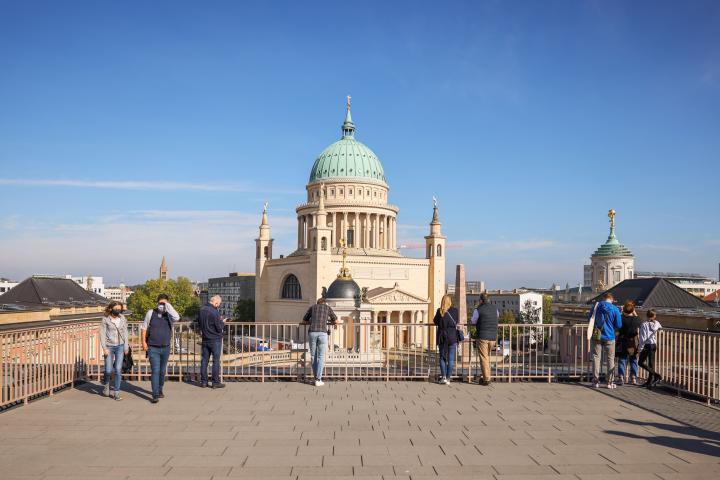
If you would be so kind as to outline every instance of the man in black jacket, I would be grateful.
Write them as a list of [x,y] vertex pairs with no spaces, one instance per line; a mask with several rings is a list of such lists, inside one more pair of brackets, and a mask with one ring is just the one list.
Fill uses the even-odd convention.
[[215,295],[210,299],[209,303],[203,306],[200,311],[198,321],[202,336],[201,379],[201,387],[208,387],[208,376],[207,372],[210,354],[212,354],[213,359],[212,372],[212,387],[213,389],[226,387],[220,381],[220,375],[222,346],[222,342],[225,322],[220,317],[218,309],[222,300],[219,295]]
[[490,368],[490,355],[496,344],[499,314],[498,309],[488,303],[488,294],[483,292],[480,296],[480,303],[475,310],[471,319],[471,324],[476,325],[476,332],[474,337],[479,356],[483,378],[480,383],[486,386],[490,384],[491,371]]

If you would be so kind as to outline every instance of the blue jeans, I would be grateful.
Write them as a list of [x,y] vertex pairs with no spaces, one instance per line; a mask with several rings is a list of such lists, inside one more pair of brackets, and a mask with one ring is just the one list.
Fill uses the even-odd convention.
[[123,363],[125,344],[114,346],[108,346],[106,347],[109,353],[105,358],[105,366],[102,384],[107,385],[112,374],[114,371],[115,375],[112,389],[118,393],[120,390],[122,375],[122,365]]
[[444,349],[441,345],[439,358],[441,377],[445,378],[450,379],[454,370],[455,363],[455,359],[457,347],[457,343],[452,343],[454,344],[447,345]]
[[328,342],[328,336],[326,332],[309,332],[309,348],[312,361],[312,368],[315,379],[321,380],[325,362],[325,359]]
[[212,354],[213,361],[212,368],[212,380],[213,384],[220,383],[220,373],[222,346],[222,339],[207,341],[202,341],[201,372],[201,384],[208,384],[208,377],[207,372],[210,354]]
[[162,393],[165,380],[165,376],[170,352],[170,346],[160,347],[148,346],[148,353],[151,369],[151,374],[152,396],[155,397]]
[[630,379],[636,378],[638,375],[638,356],[636,355],[630,356],[626,354],[619,357],[618,366],[618,374],[620,378],[624,381],[625,377],[625,370],[629,358],[630,364]]

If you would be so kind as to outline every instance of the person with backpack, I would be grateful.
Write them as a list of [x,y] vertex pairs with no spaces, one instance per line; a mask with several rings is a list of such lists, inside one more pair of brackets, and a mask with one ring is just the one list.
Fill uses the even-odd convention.
[[606,355],[607,388],[611,389],[615,388],[614,380],[615,346],[616,341],[615,330],[622,328],[622,322],[620,310],[614,304],[614,298],[612,294],[608,292],[603,295],[602,301],[597,302],[591,312],[588,329],[592,329],[591,334],[591,343],[593,363],[593,387],[599,388],[599,379],[601,366],[602,354]]
[[[122,314],[124,307],[122,303],[117,301],[112,301],[106,308],[100,326],[100,342],[104,357],[105,362],[104,374],[102,382],[103,388],[103,396],[108,397],[117,401],[122,400],[120,393],[122,377],[122,372],[124,356],[129,353],[128,330],[128,325],[125,316]],[[114,374],[114,380],[112,389],[110,385],[110,377]]]
[[203,388],[208,387],[208,366],[210,354],[213,359],[212,372],[212,389],[225,388],[224,384],[220,382],[220,372],[221,364],[222,344],[225,322],[220,316],[218,309],[221,304],[222,298],[218,295],[214,295],[207,304],[202,307],[199,313],[198,320],[199,327],[202,335],[202,349],[200,373],[201,382],[200,386]]
[[168,295],[160,294],[157,298],[157,303],[156,307],[147,311],[140,332],[143,349],[147,354],[150,362],[151,372],[152,398],[151,403],[156,404],[160,398],[164,398],[163,388],[169,355],[174,323],[181,317],[170,303]]
[[639,337],[640,345],[640,352],[639,366],[648,372],[648,377],[643,386],[649,389],[654,387],[662,380],[662,376],[655,370],[655,360],[657,348],[657,332],[662,329],[661,323],[657,322],[655,309],[650,309],[646,315],[646,321],[641,324]]
[[619,332],[619,341],[620,347],[619,351],[618,372],[619,378],[618,385],[623,385],[626,378],[626,367],[629,361],[630,367],[629,384],[635,385],[638,372],[638,365],[639,345],[640,341],[639,336],[639,330],[642,322],[635,309],[635,301],[629,300],[624,303],[621,316],[622,326]]
[[487,386],[490,385],[491,370],[490,369],[490,356],[496,345],[498,328],[499,311],[496,307],[489,304],[487,293],[481,293],[480,298],[480,303],[474,311],[471,320],[471,324],[476,326],[474,338],[480,362],[483,377],[479,384]]
[[440,384],[450,384],[450,380],[453,373],[458,341],[458,309],[452,306],[452,295],[443,295],[441,302],[441,306],[436,312],[433,321],[437,328],[436,335],[436,341],[439,350]]

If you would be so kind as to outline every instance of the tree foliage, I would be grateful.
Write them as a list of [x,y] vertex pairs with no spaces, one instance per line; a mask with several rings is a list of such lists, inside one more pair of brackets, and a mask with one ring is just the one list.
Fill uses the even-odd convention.
[[553,297],[549,295],[543,295],[543,323],[548,324],[553,323],[552,306],[552,301]]
[[240,322],[255,322],[255,301],[252,299],[247,299],[245,300],[239,300],[236,305],[234,309],[233,320]]
[[169,280],[153,279],[149,280],[143,285],[136,288],[128,299],[127,304],[127,308],[132,311],[132,320],[142,320],[146,312],[157,305],[157,296],[162,293],[168,294],[170,302],[182,318],[194,318],[197,314],[199,310],[199,298],[195,296],[192,284],[188,278],[184,277],[179,277],[175,280]]
[[516,317],[515,316],[511,310],[504,310],[500,315],[499,319],[499,323],[504,324],[510,324],[517,323]]

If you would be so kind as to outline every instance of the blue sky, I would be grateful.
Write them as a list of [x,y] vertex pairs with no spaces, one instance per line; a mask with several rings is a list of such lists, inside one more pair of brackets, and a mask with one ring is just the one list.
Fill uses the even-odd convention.
[[582,265],[607,236],[607,209],[617,209],[618,237],[635,253],[638,270],[690,271],[717,276],[720,248],[718,169],[720,146],[720,3],[711,1],[387,2],[9,2],[0,0],[0,276],[22,279],[34,273],[102,274],[107,282],[139,282],[156,275],[161,257],[167,255],[171,274],[201,280],[234,270],[253,271],[253,245],[263,201],[269,201],[276,253],[289,253],[295,244],[294,207],[303,201],[304,186],[316,155],[339,137],[346,95],[352,95],[357,137],[379,155],[391,187],[390,201],[401,207],[399,240],[410,247],[404,253],[417,257],[431,216],[431,196],[439,197],[444,232],[448,237],[449,278],[456,263],[465,263],[469,278],[485,280],[491,289],[581,282]]

